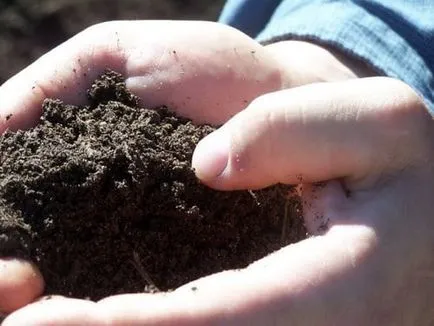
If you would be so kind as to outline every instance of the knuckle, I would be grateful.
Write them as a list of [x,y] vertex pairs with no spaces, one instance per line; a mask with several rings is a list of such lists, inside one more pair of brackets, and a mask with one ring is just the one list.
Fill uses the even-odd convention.
[[405,105],[400,105],[401,108],[405,109],[407,108],[413,115],[415,111],[416,112],[427,112],[427,108],[421,96],[409,85],[403,81],[398,79],[393,78],[389,78],[390,82],[394,85],[392,85],[395,90],[396,94],[399,94],[398,99]]
[[394,117],[396,121],[401,121],[405,126],[419,128],[423,126],[426,126],[427,122],[432,120],[432,118],[425,103],[424,99],[420,96],[416,90],[402,80],[391,78],[386,78],[389,84],[388,85],[389,89],[393,91],[394,95],[389,104],[392,116]]
[[434,122],[433,117],[429,112],[428,107],[425,103],[423,98],[412,87],[400,80],[393,80],[396,84],[396,92],[399,92],[400,96],[399,97],[401,105],[397,106],[399,120],[402,122],[397,125],[400,125],[402,129],[406,131],[406,135],[410,138],[413,150],[410,152],[414,153],[415,158],[419,157],[425,160],[426,156],[434,147]]

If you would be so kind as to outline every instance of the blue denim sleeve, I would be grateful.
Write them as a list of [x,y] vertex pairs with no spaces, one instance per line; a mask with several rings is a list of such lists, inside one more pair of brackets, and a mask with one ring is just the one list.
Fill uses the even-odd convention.
[[282,1],[280,0],[231,0],[226,2],[225,6],[220,16],[220,22],[228,24],[242,31],[251,37],[255,37],[264,27],[267,24],[275,10]]
[[402,80],[414,88],[423,98],[432,113],[434,112],[434,0],[344,0],[340,1],[322,0],[283,0],[279,1],[267,0],[229,0],[221,16],[220,21],[240,29],[263,43],[268,43],[291,39],[307,40],[337,48],[345,53],[365,61],[382,74]]

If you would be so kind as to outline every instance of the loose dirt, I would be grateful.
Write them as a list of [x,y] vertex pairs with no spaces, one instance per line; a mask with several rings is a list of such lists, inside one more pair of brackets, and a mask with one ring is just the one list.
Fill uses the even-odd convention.
[[202,276],[228,269],[241,268],[287,244],[301,240],[306,236],[296,200],[288,195],[289,187],[281,185],[258,191],[223,192],[212,190],[199,182],[190,166],[191,157],[197,142],[215,128],[207,125],[197,126],[190,121],[177,116],[166,108],[150,109],[140,107],[139,99],[127,91],[121,76],[113,72],[107,72],[89,88],[89,105],[81,107],[64,104],[58,100],[47,99],[43,106],[43,114],[38,125],[28,131],[6,132],[0,139],[0,255],[16,255],[32,259],[40,268],[46,281],[46,293],[94,299],[118,293],[169,290]]

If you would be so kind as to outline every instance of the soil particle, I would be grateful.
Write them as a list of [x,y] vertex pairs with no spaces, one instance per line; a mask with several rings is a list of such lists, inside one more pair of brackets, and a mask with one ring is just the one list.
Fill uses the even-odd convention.
[[64,104],[60,100],[47,99],[43,105],[43,114],[38,125],[28,131],[6,132],[0,139],[0,255],[15,255],[32,259],[39,266],[46,281],[46,294],[68,295],[96,300],[109,295],[131,292],[169,290],[202,276],[228,269],[241,268],[284,245],[300,240],[306,235],[301,219],[294,213],[300,211],[295,200],[288,210],[288,187],[281,185],[258,191],[219,192],[202,185],[196,178],[190,166],[191,155],[199,140],[215,129],[210,126],[196,126],[189,120],[178,117],[166,108],[148,109],[139,106],[139,99],[128,91],[121,76],[113,72],[107,72],[88,89],[89,105],[81,107]]

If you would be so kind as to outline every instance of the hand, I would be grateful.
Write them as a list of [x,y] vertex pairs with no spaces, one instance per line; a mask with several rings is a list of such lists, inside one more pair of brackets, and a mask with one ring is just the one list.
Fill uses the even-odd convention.
[[[222,123],[258,95],[307,82],[353,78],[358,75],[341,64],[332,53],[317,46],[301,42],[282,42],[277,46],[262,47],[242,34],[229,28],[208,23],[148,22],[112,22],[98,25],[87,30],[48,54],[0,87],[0,115],[4,117],[13,114],[9,120],[0,119],[0,133],[7,129],[26,128],[36,123],[40,114],[40,104],[45,97],[56,97],[71,103],[80,104],[86,101],[84,89],[107,67],[120,71],[126,76],[128,86],[143,99],[145,105],[155,106],[168,104],[182,114],[201,122]],[[43,284],[41,276],[34,266],[27,263],[3,259],[1,263],[5,277],[0,277],[0,311],[9,312],[28,303],[42,292]],[[324,59],[314,61],[328,68],[321,75],[317,71],[308,78],[304,75],[302,82],[294,76],[302,76],[295,65],[289,75],[279,62],[279,51],[273,51],[282,45],[283,49],[304,58],[315,57]],[[194,94],[199,84],[201,91],[200,97]],[[55,310],[63,321],[64,315]],[[294,63],[300,62],[294,55]]]
[[[86,102],[85,90],[96,77],[108,67],[124,74],[128,87],[143,100],[143,104],[149,106],[168,105],[182,115],[190,117],[199,122],[221,123],[242,109],[253,99],[262,94],[279,89],[288,83],[273,53],[238,31],[221,25],[199,22],[114,22],[97,25],[88,29],[46,55],[0,87],[0,134],[7,129],[27,128],[37,123],[41,112],[41,103],[47,97],[59,98],[69,103],[82,104]],[[0,311],[10,312],[30,302],[43,292],[43,279],[33,264],[11,259],[2,259],[0,263]]]
[[316,236],[285,248],[253,264],[244,270],[219,273],[188,284],[171,293],[154,295],[136,294],[115,296],[95,303],[71,299],[60,299],[36,303],[20,310],[6,321],[5,325],[36,324],[77,325],[85,321],[93,325],[269,325],[431,325],[434,316],[431,306],[434,295],[434,255],[434,227],[432,194],[434,190],[434,130],[433,120],[416,94],[406,85],[396,80],[384,78],[369,78],[344,82],[316,84],[272,93],[259,97],[216,132],[203,140],[197,147],[193,161],[199,177],[212,186],[221,189],[260,188],[277,182],[296,183],[303,181],[302,192],[306,222],[310,232]]
[[[434,201],[434,121],[414,91],[400,81],[384,78],[368,78],[337,83],[318,84],[273,93],[261,97],[198,145],[193,160],[198,176],[211,186],[220,189],[247,189],[260,188],[277,182],[297,184],[302,181],[302,197],[305,222],[310,232],[317,236],[281,250],[241,271],[200,280],[193,285],[202,291],[188,296],[196,302],[183,305],[172,303],[168,309],[177,313],[172,320],[182,317],[188,320],[187,325],[203,325],[196,318],[206,324],[247,325],[432,325],[434,321],[433,301],[434,297]],[[180,295],[188,295],[186,287]],[[229,287],[231,295],[225,292]]]
[[[85,91],[94,79],[108,67],[122,73],[126,78],[127,85],[132,91],[143,99],[143,105],[150,106],[168,105],[179,113],[201,122],[221,123],[243,108],[254,98],[261,94],[281,88],[282,77],[273,57],[258,44],[243,34],[233,29],[215,24],[200,22],[137,22],[114,22],[97,25],[86,30],[44,56],[0,87],[0,134],[7,129],[27,128],[37,123],[41,112],[41,103],[47,97],[59,98],[69,103],[80,104],[86,103]],[[10,312],[28,303],[41,294],[43,283],[41,276],[33,265],[12,259],[2,259],[0,263],[0,311]]]

